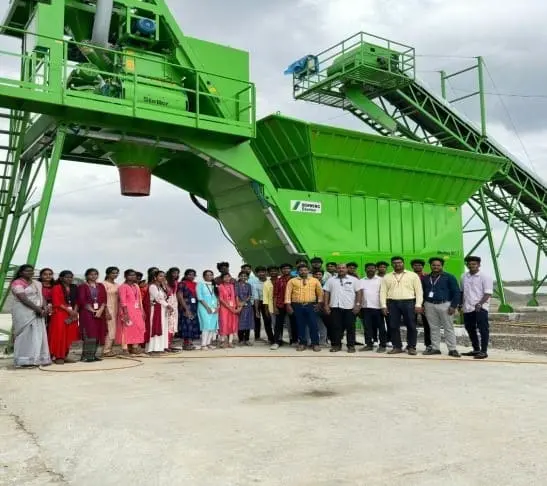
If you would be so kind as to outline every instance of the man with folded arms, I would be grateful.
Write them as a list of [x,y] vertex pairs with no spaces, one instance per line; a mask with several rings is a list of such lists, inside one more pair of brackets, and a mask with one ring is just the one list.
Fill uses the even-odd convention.
[[403,257],[395,256],[390,259],[394,272],[386,274],[381,284],[380,293],[381,304],[384,315],[388,316],[390,332],[393,348],[388,354],[399,354],[403,352],[400,331],[401,317],[407,329],[407,339],[408,343],[407,350],[409,355],[416,355],[417,334],[415,313],[422,313],[423,293],[421,281],[416,273],[405,270]]
[[441,337],[440,330],[444,328],[444,335],[446,344],[449,351],[449,356],[458,358],[461,356],[456,349],[456,338],[454,330],[453,316],[460,302],[460,290],[455,276],[443,271],[444,261],[442,258],[434,257],[429,259],[429,262],[431,270],[430,274],[422,278],[422,282],[424,299],[424,310],[430,328],[431,336],[431,346],[426,349],[423,355],[436,355],[441,354],[440,347]]

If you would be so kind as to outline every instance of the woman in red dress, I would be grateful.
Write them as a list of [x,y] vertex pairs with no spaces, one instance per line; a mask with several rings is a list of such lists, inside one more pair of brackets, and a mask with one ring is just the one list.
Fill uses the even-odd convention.
[[48,342],[51,356],[56,364],[63,364],[66,362],[72,362],[67,359],[70,350],[71,344],[79,339],[78,318],[78,306],[77,304],[78,292],[77,286],[73,284],[73,272],[64,269],[59,275],[59,279],[52,289],[51,296],[52,312],[48,329]]
[[106,289],[101,283],[97,282],[99,274],[97,269],[87,269],[85,273],[86,282],[82,284],[78,287],[78,301],[80,325],[80,329],[83,342],[83,348],[81,360],[87,362],[99,361],[102,359],[96,356],[97,350],[99,345],[104,345],[107,330],[106,319],[110,318],[108,309],[106,305],[107,301]]

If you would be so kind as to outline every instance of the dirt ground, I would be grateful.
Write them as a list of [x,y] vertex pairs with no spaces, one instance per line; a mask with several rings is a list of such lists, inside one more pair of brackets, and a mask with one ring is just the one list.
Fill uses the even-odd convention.
[[[186,485],[213,486],[251,485],[463,485],[544,485],[547,472],[547,413],[547,389],[544,385],[547,362],[546,357],[519,352],[493,351],[489,360],[394,357],[359,354],[297,353],[289,348],[275,352],[262,345],[248,349],[187,353],[161,358],[144,358],[141,363],[110,359],[98,364],[53,366],[46,371],[9,369],[7,361],[0,364],[0,486]],[[109,371],[71,372],[75,370],[122,366],[134,367]]]

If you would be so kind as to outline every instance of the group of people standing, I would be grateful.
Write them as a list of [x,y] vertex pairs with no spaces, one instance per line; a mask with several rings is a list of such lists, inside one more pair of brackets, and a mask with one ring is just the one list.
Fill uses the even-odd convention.
[[421,314],[425,332],[426,355],[440,354],[440,329],[444,329],[449,355],[457,356],[452,316],[463,300],[464,321],[473,346],[472,357],[485,358],[488,342],[488,301],[492,291],[492,280],[479,272],[480,257],[469,257],[466,262],[470,271],[463,276],[461,292],[455,277],[442,271],[443,259],[430,259],[431,275],[423,272],[424,260],[413,260],[413,272],[406,271],[402,257],[392,257],[393,273],[387,273],[388,262],[365,264],[366,277],[361,280],[357,274],[357,264],[328,263],[324,273],[322,260],[316,257],[311,260],[311,267],[300,259],[295,270],[291,264],[255,268],[253,273],[249,265],[243,265],[236,279],[231,276],[227,262],[217,264],[218,276],[211,270],[204,271],[200,282],[196,282],[196,271],[188,268],[181,277],[179,268],[172,268],[165,272],[155,267],[148,269],[148,278],[131,269],[125,271],[123,284],[117,283],[120,272],[117,267],[107,267],[102,283],[97,269],[87,269],[84,283],[76,286],[72,271],[63,270],[54,281],[54,272],[48,268],[41,270],[38,279],[34,279],[34,268],[28,264],[20,266],[11,284],[14,301],[12,306],[15,366],[22,367],[68,363],[71,344],[81,339],[83,343],[81,361],[90,362],[116,356],[113,345],[120,345],[122,355],[160,354],[181,351],[173,346],[173,338],[180,337],[184,350],[233,348],[236,342],[244,346],[252,345],[250,334],[254,329],[254,340],[258,342],[263,326],[272,351],[287,343],[283,339],[285,321],[289,324],[289,344],[294,344],[300,352],[308,348],[318,351],[329,342],[332,352],[340,351],[345,334],[349,353],[355,352],[356,341],[355,330],[356,317],[360,315],[365,331],[364,351],[371,351],[378,341],[377,352],[384,352],[391,342],[390,355],[403,352],[400,333],[401,322],[407,327],[407,353],[416,354],[417,316]]

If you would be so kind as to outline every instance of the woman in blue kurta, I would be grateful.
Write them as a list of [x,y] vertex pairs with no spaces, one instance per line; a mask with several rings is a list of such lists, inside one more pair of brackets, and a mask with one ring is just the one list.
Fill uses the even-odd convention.
[[248,275],[244,272],[239,273],[239,281],[235,284],[236,294],[241,306],[241,311],[239,315],[239,325],[238,336],[240,344],[250,346],[250,331],[254,326],[254,314],[252,302],[252,290],[251,286],[248,282]]
[[207,270],[202,273],[204,281],[199,283],[197,287],[198,313],[200,328],[202,332],[201,343],[201,349],[204,350],[214,349],[211,343],[218,330],[218,312],[219,308],[218,297],[218,290],[214,283],[214,275],[211,270]]

